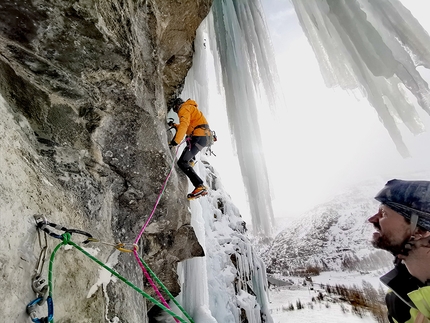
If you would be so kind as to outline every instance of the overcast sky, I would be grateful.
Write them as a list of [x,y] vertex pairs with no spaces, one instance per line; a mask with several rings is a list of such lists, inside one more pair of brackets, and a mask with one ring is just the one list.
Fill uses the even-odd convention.
[[[316,59],[310,46],[299,24],[294,10],[290,2],[285,0],[264,0],[263,3],[275,53],[283,93],[286,103],[279,118],[283,121],[281,138],[266,141],[265,146],[272,185],[275,193],[274,207],[275,217],[294,216],[328,199],[357,182],[380,175],[387,177],[404,178],[404,173],[430,168],[430,156],[429,151],[430,131],[414,137],[404,128],[402,134],[413,158],[404,159],[400,156],[375,111],[364,98],[356,97],[342,90],[329,89],[325,87]],[[426,29],[430,30],[429,18],[425,16],[430,10],[430,0],[404,0],[405,5],[422,24]],[[430,130],[430,116],[421,112],[426,127]],[[430,81],[430,73],[425,70],[422,74]]]

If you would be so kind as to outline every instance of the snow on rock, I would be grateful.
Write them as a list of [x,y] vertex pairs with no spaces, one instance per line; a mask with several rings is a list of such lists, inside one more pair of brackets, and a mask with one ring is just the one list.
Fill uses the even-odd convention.
[[268,310],[268,288],[265,265],[252,248],[252,244],[246,233],[246,225],[239,212],[222,186],[222,182],[217,172],[208,164],[207,159],[203,155],[199,168],[200,174],[205,174],[207,183],[210,189],[207,196],[191,202],[192,222],[200,243],[205,251],[205,257],[187,260],[181,263],[178,270],[182,283],[181,287],[182,291],[178,298],[190,312],[193,317],[200,317],[204,313],[207,320],[195,322],[241,322],[245,320],[256,323],[273,322]]

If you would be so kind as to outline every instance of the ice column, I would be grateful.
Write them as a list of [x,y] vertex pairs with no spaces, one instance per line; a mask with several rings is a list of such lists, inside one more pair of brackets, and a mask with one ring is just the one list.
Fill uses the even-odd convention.
[[423,110],[430,114],[430,92],[428,86],[416,69],[418,65],[430,68],[430,37],[408,10],[397,0],[292,0],[301,25],[314,51],[327,86],[332,87],[338,86],[347,90],[359,89],[376,110],[381,120],[395,143],[398,150],[405,157],[409,155],[395,120],[403,122],[414,135],[424,131],[424,127],[412,103],[407,100],[407,89],[414,96]]
[[219,64],[216,68],[220,73],[221,81],[225,94],[228,119],[238,157],[250,207],[254,234],[270,235],[274,220],[271,195],[259,124],[259,116],[270,113],[271,109],[275,110],[276,98],[276,77],[275,62],[260,0],[235,1],[231,0],[215,0],[212,7],[213,19],[213,29],[209,27],[209,39],[216,38],[216,45],[213,54]]

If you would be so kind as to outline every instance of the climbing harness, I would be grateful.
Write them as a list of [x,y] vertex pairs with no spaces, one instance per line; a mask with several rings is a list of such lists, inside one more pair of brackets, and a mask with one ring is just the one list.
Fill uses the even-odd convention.
[[212,146],[217,140],[217,136],[215,131],[211,130],[208,124],[200,124],[202,125],[197,125],[193,130],[189,137],[192,137],[192,133],[193,133],[195,129],[204,129],[207,138],[207,142],[206,149],[207,147],[205,154],[209,156],[213,154],[216,158],[215,152],[214,154],[212,150]]
[[205,154],[211,156],[209,155],[214,155],[216,158],[216,154],[212,151],[212,146],[217,140],[217,136],[215,131],[211,130],[209,130],[210,134],[208,138],[209,142],[207,146],[207,150],[206,150]]
[[[207,124],[200,124],[202,125],[197,125],[193,130],[190,135],[187,136],[185,140],[186,140],[188,149],[191,149],[191,138],[193,134],[196,129],[201,129],[205,130],[205,133],[207,138],[207,142],[205,154],[209,156],[212,155],[216,157],[216,155],[212,150],[212,146],[218,139],[215,131],[210,129],[209,125]],[[174,120],[173,118],[169,118],[168,124],[170,127],[167,131],[174,130],[172,129],[177,130],[175,126],[174,125]]]
[[191,150],[191,139],[193,135],[194,130],[200,128],[206,130],[205,132],[207,140],[207,143],[205,147],[200,147],[202,148],[206,148],[205,154],[208,156],[212,155],[216,157],[216,155],[212,150],[212,146],[217,140],[217,136],[215,131],[211,130],[207,124],[202,124],[204,125],[199,125],[194,128],[192,133],[188,136],[187,136],[185,140],[186,140],[188,149]]
[[[199,125],[194,128],[193,131],[194,133],[194,130],[199,128],[202,129],[207,130],[206,132],[205,130],[206,136],[207,138],[208,136],[208,144],[210,145],[214,144],[217,140],[217,136],[215,131],[211,130],[208,124],[201,124],[203,125]],[[192,135],[193,134],[189,135],[192,136]]]

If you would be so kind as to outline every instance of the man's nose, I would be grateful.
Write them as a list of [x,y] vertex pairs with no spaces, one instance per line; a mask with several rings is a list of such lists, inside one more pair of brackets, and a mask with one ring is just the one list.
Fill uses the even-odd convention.
[[373,223],[375,223],[379,221],[380,216],[379,212],[377,213],[369,218],[368,217],[368,222]]

